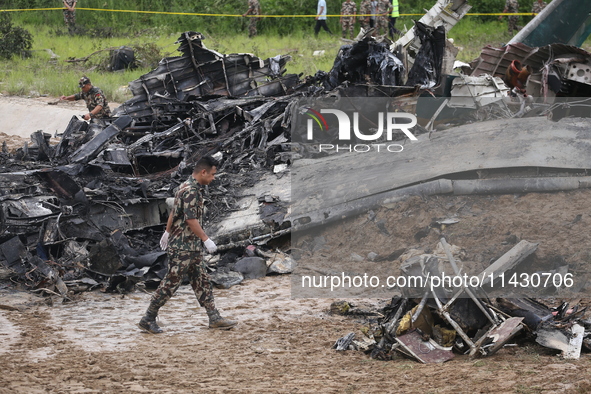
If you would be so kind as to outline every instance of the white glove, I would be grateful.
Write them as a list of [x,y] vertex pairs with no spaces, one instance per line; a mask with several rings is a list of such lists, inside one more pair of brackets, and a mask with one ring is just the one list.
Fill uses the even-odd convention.
[[215,253],[217,251],[217,247],[215,243],[209,238],[205,241],[204,240],[204,245],[208,252],[211,254]]
[[168,240],[170,233],[166,231],[165,231],[162,236],[160,240],[160,246],[162,250],[166,250],[168,246]]

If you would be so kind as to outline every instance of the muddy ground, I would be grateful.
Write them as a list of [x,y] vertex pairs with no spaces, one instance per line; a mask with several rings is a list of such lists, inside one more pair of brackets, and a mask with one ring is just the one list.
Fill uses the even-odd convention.
[[[459,355],[452,361],[438,365],[423,365],[400,356],[391,361],[372,360],[362,352],[337,352],[331,348],[336,339],[350,332],[360,334],[365,319],[329,314],[331,299],[291,299],[290,276],[271,276],[258,280],[250,280],[226,290],[215,289],[216,302],[223,314],[239,321],[239,326],[229,331],[208,330],[206,316],[186,286],[161,310],[160,323],[165,332],[160,335],[144,334],[135,326],[149,302],[149,293],[140,288],[130,295],[108,294],[97,291],[73,295],[67,301],[20,292],[9,282],[0,283],[0,393],[121,393],[144,392],[179,393],[271,392],[362,393],[533,393],[547,392],[582,393],[591,392],[591,354],[585,354],[578,360],[563,360],[554,352],[529,341],[518,341],[516,346],[505,347],[492,357],[477,360]],[[341,225],[313,234],[327,239],[327,251],[311,255],[329,262],[341,253],[344,260],[353,252],[363,256],[372,251],[384,256],[402,248],[432,248],[441,235],[466,251],[465,259],[482,265],[499,256],[521,239],[541,243],[535,257],[537,262],[560,261],[579,268],[588,262],[591,240],[587,232],[591,219],[591,191],[495,196],[414,198],[376,211],[377,221],[366,223],[366,217],[352,219]],[[433,218],[457,217],[460,221],[443,229],[432,226]],[[50,116],[53,106],[31,104],[30,110]],[[352,302],[383,306],[387,298]],[[390,235],[375,231],[374,224],[380,222]],[[548,299],[556,304],[560,299]]]

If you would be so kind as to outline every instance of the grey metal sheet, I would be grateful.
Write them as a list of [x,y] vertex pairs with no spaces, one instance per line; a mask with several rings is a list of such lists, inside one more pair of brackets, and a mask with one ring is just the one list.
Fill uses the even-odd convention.
[[435,134],[418,136],[418,141],[404,143],[404,149],[401,153],[380,152],[338,154],[318,159],[295,160],[292,169],[292,207],[294,216],[359,199],[372,195],[427,181],[450,174],[476,170],[515,167],[543,167],[567,169],[591,169],[591,119],[566,118],[558,122],[552,122],[543,117],[522,119],[504,119],[461,126]]

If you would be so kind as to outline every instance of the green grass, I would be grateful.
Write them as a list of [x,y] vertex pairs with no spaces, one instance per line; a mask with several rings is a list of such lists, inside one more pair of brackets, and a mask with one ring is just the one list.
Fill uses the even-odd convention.
[[[33,33],[33,50],[28,58],[15,57],[10,60],[0,60],[0,92],[9,95],[32,96],[45,95],[56,96],[78,92],[77,80],[83,75],[90,77],[94,84],[102,88],[110,101],[122,102],[132,97],[126,87],[129,82],[150,71],[162,57],[178,55],[176,40],[181,32],[170,33],[166,27],[151,26],[138,33],[103,38],[66,35],[63,24],[57,27],[51,26],[20,25]],[[205,46],[222,53],[251,53],[264,59],[281,54],[291,55],[293,60],[287,63],[287,72],[313,76],[318,70],[327,71],[331,69],[336,55],[343,42],[336,36],[331,37],[321,32],[318,39],[314,38],[312,29],[280,35],[265,31],[253,39],[247,38],[247,32],[222,35],[195,28],[205,34]],[[500,46],[510,39],[506,29],[506,23],[495,20],[484,22],[475,18],[463,18],[448,35],[460,49],[457,59],[467,62],[476,59],[485,45]],[[69,59],[86,57],[93,52],[123,45],[144,48],[141,53],[135,52],[143,60],[144,66],[135,70],[113,73],[100,70],[100,66],[108,62],[108,50],[90,57],[87,62],[68,62]],[[411,19],[400,18],[397,22],[398,29],[412,28]],[[591,37],[583,45],[584,49],[591,50]],[[45,49],[49,49],[60,58],[52,59]],[[313,56],[313,51],[325,50],[323,56]]]
[[[67,95],[78,91],[77,82],[81,75],[85,75],[104,91],[110,101],[121,102],[131,98],[131,94],[123,88],[131,81],[148,72],[158,64],[154,60],[151,65],[124,72],[110,72],[100,71],[100,66],[108,63],[108,51],[103,51],[92,56],[85,62],[72,62],[71,59],[81,59],[95,52],[124,45],[135,47],[152,43],[159,55],[149,54],[158,59],[168,56],[176,56],[180,54],[176,49],[178,45],[174,43],[181,33],[154,35],[153,31],[129,38],[119,37],[98,39],[89,39],[85,36],[71,36],[58,34],[45,27],[22,26],[35,33],[31,57],[25,58],[15,57],[10,60],[0,60],[0,92],[9,95],[32,96],[47,95],[52,96]],[[250,39],[246,36],[227,37],[204,33],[206,35],[205,46],[222,53],[252,53],[264,59],[281,54],[290,54],[292,58],[287,67],[287,72],[308,75],[312,75],[319,70],[329,70],[342,43],[337,37],[321,36],[317,39],[304,33],[279,37],[260,36]],[[315,50],[325,50],[325,55],[316,57],[312,55]],[[60,58],[52,58],[46,49],[50,50]]]

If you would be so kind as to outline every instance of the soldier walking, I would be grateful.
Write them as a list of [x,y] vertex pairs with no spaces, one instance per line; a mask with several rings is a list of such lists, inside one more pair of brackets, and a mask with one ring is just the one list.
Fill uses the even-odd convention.
[[355,1],[347,0],[342,3],[340,21],[342,28],[342,38],[346,38],[347,32],[348,30],[351,41],[354,37],[354,27],[355,23],[356,11],[357,11]]
[[174,294],[182,282],[184,275],[187,274],[196,297],[200,305],[205,308],[209,319],[209,328],[229,329],[236,325],[236,321],[228,320],[221,317],[215,306],[212,285],[204,263],[202,259],[202,244],[211,254],[217,250],[217,246],[206,234],[201,225],[204,203],[201,189],[213,181],[218,165],[217,161],[209,156],[202,158],[197,162],[189,179],[180,185],[175,195],[173,207],[167,222],[166,230],[160,241],[160,245],[163,250],[168,249],[169,265],[167,273],[152,297],[146,313],[141,319],[138,325],[144,331],[155,334],[163,332],[155,321],[159,310]]
[[259,18],[254,15],[261,15],[261,9],[260,4],[258,0],[248,0],[248,11],[241,16],[245,17],[248,15],[253,15],[250,19],[249,24],[249,39],[257,35],[257,30],[256,26]]

